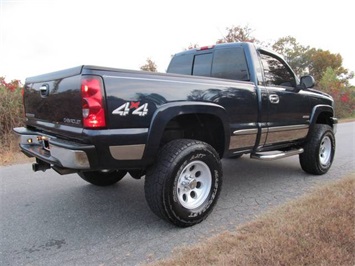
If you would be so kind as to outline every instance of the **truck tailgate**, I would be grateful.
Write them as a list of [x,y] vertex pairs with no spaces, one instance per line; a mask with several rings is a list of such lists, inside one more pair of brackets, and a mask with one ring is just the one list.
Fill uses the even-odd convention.
[[61,71],[55,72],[47,74],[26,79],[24,94],[24,101],[26,120],[26,124],[30,126],[35,126],[39,128],[42,126],[46,128],[54,128],[59,125],[64,125],[81,128],[82,127],[81,88],[81,75],[82,66]]

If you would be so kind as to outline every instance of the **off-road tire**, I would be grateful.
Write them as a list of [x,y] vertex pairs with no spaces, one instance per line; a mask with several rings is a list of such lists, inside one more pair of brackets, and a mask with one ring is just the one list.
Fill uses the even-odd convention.
[[99,186],[108,186],[113,185],[118,182],[126,175],[127,171],[119,170],[113,170],[111,171],[95,171],[79,172],[78,175],[84,180],[94,185]]
[[308,173],[316,175],[321,175],[326,173],[330,168],[332,164],[334,158],[335,150],[335,137],[332,128],[328,125],[320,124],[316,124],[313,129],[310,133],[309,140],[304,147],[304,152],[299,155],[300,164],[303,170]]
[[185,139],[178,139],[168,143],[163,147],[159,153],[155,164],[147,170],[145,181],[145,194],[146,200],[151,210],[159,217],[179,227],[186,227],[194,225],[204,220],[212,210],[216,203],[220,193],[222,184],[222,169],[220,159],[218,153],[208,144],[200,141]]

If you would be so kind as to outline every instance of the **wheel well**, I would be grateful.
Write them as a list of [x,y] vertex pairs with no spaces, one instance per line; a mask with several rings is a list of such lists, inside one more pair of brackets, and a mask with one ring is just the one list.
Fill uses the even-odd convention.
[[332,127],[333,125],[331,118],[333,116],[332,113],[328,112],[323,112],[319,114],[316,121],[316,124],[326,124]]
[[178,116],[169,121],[164,131],[163,136],[161,143],[161,146],[172,140],[177,139],[193,139],[203,141],[209,144],[219,153],[220,157],[222,157],[224,152],[225,141],[225,137],[224,132],[222,121],[217,117],[213,115],[205,114],[187,114]]

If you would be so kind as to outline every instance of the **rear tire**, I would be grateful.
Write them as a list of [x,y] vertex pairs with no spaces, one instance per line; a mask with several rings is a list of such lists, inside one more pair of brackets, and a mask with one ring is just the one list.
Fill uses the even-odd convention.
[[303,170],[308,173],[316,175],[321,175],[326,173],[330,168],[332,164],[335,152],[335,137],[331,127],[328,125],[320,124],[316,124],[313,130],[310,134],[310,138],[304,147],[304,152],[299,155],[300,164]]
[[118,182],[126,175],[127,171],[121,170],[113,170],[111,171],[97,171],[79,172],[78,175],[84,180],[94,185],[99,186],[109,186],[114,184]]
[[159,217],[175,225],[182,227],[186,227],[194,225],[204,220],[212,210],[217,201],[221,189],[222,181],[222,169],[218,153],[208,144],[200,141],[184,139],[178,139],[170,142],[165,145],[160,152],[155,165],[148,169],[145,180],[145,194],[147,202],[151,210]]

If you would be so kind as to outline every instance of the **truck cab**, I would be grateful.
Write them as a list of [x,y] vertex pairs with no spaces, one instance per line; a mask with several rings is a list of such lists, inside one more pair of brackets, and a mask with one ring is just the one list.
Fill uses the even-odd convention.
[[[175,55],[170,62],[167,72],[186,75],[193,75],[240,81],[253,84],[253,90],[244,91],[239,102],[225,108],[229,113],[232,135],[230,145],[230,155],[237,155],[244,152],[250,153],[253,149],[253,156],[257,158],[257,152],[283,149],[285,147],[289,147],[291,142],[295,146],[304,142],[308,134],[312,119],[311,114],[314,107],[321,103],[332,107],[333,102],[330,96],[312,89],[315,81],[311,76],[305,76],[299,79],[284,59],[279,55],[267,49],[258,47],[251,43],[229,43],[202,47],[181,52]],[[329,117],[329,124],[336,124]]]

